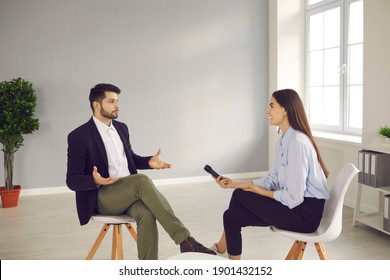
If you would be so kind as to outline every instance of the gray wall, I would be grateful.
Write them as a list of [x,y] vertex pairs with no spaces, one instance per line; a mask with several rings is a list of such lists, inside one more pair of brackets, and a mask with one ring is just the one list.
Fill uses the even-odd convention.
[[[65,186],[67,134],[76,127],[88,120],[91,115],[88,100],[89,89],[98,82],[114,83],[122,89],[120,97],[121,110],[119,120],[128,123],[134,150],[140,155],[150,155],[162,148],[162,158],[174,165],[171,170],[145,172],[154,179],[199,176],[205,175],[202,169],[206,162],[225,174],[268,170],[268,127],[266,113],[268,101],[268,0],[99,0],[0,0],[0,81],[20,76],[32,82],[38,94],[37,116],[41,124],[40,130],[25,137],[25,145],[16,154],[14,183],[26,189]],[[0,186],[4,181],[4,173],[0,172]]]

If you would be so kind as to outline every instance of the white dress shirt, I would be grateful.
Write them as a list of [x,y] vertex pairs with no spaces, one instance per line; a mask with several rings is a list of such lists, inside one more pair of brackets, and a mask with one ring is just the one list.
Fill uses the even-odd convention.
[[123,143],[121,140],[119,135],[112,122],[111,121],[110,127],[106,125],[97,119],[98,118],[93,117],[93,119],[101,136],[106,150],[108,161],[109,169],[109,173],[110,177],[115,178],[121,178],[130,175],[127,159],[124,149]]
[[326,178],[317,158],[317,154],[312,144],[309,139],[304,133],[297,131],[290,127],[286,133],[280,137],[276,145],[275,158],[273,165],[267,176],[253,181],[255,185],[274,191],[274,199],[291,208],[293,208],[302,203],[305,197],[321,199],[328,199],[329,195]]

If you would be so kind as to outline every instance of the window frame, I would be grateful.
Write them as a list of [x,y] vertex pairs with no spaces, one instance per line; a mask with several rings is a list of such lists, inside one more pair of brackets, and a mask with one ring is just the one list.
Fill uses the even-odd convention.
[[[364,2],[364,0],[324,0],[316,4],[309,5],[309,0],[306,0],[305,23],[305,93],[305,103],[308,113],[310,114],[309,75],[310,63],[309,57],[310,31],[310,17],[313,15],[331,10],[335,8],[340,8],[340,52],[339,71],[341,71],[339,79],[339,104],[340,104],[338,113],[340,118],[339,125],[334,125],[316,124],[310,123],[313,130],[331,133],[352,135],[361,136],[363,128],[348,127],[349,121],[349,92],[348,75],[349,73],[347,68],[349,63],[350,63],[348,49],[349,45],[348,43],[349,17],[349,8],[352,3],[360,1]],[[364,37],[362,43],[364,45]],[[362,85],[364,85],[364,81],[362,81]],[[309,116],[309,123],[310,121],[310,115]]]

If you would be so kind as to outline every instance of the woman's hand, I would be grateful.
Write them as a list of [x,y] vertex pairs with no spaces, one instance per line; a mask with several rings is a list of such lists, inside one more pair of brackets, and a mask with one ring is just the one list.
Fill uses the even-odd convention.
[[217,183],[218,183],[220,187],[227,189],[227,188],[244,189],[248,188],[249,185],[253,183],[249,182],[233,182],[230,178],[219,176],[218,178],[214,178]]
[[219,176],[218,178],[213,177],[220,187],[227,189],[228,188],[241,189],[245,191],[251,192],[264,196],[274,199],[274,191],[264,189],[264,188],[254,185],[252,181],[246,182],[234,182],[230,179],[226,177]]
[[213,177],[220,187],[225,188],[232,188],[234,183],[233,182],[232,180],[226,177],[219,176],[218,178]]
[[244,191],[252,192],[260,195],[274,199],[274,191],[264,189],[264,188],[254,185],[251,181],[250,184],[247,185],[247,188],[244,188]]

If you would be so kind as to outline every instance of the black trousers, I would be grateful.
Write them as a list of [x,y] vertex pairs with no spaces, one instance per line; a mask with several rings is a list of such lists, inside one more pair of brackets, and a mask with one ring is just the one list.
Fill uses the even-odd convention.
[[259,195],[254,193],[236,189],[233,193],[228,209],[224,212],[223,219],[224,228],[226,236],[228,254],[233,255],[241,255],[242,251],[242,243],[241,228],[249,226],[261,226],[259,227],[275,226],[281,229],[292,231],[308,233],[313,232],[317,229],[321,221],[325,200],[313,198],[305,198],[301,204],[292,209],[273,199]]

